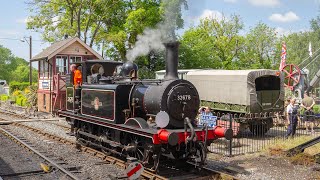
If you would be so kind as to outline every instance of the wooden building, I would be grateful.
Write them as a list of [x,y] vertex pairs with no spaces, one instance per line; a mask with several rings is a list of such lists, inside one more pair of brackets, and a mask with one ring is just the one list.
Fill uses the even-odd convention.
[[38,111],[45,112],[53,112],[59,109],[65,109],[66,103],[66,89],[65,84],[66,78],[66,74],[70,73],[69,65],[73,62],[78,62],[85,61],[91,59],[103,59],[101,55],[100,55],[95,51],[78,38],[70,38],[57,42],[53,44],[31,59],[31,63],[32,62],[38,61]]

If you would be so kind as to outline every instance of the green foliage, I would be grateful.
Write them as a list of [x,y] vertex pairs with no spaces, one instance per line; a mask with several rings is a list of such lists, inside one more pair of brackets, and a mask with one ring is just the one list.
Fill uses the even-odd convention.
[[[67,34],[72,37],[78,37],[91,46],[96,45],[101,48],[101,42],[104,42],[104,50],[107,56],[114,60],[125,60],[126,52],[128,49],[132,48],[136,41],[137,35],[142,33],[145,28],[154,28],[158,23],[164,19],[164,15],[168,12],[172,14],[176,15],[177,19],[171,19],[175,29],[183,27],[183,21],[181,13],[181,7],[172,5],[184,3],[186,7],[186,0],[131,0],[129,1],[117,0],[53,0],[49,1],[37,0],[29,0],[30,10],[33,15],[28,18],[27,28],[41,32],[44,40],[51,42],[63,39],[64,35]],[[175,7],[175,9],[171,9],[168,7]]]
[[28,63],[24,60],[20,58],[16,57],[12,54],[10,50],[0,45],[0,79],[4,79],[5,80],[9,83],[14,77],[18,77],[21,75],[19,74],[13,75],[12,72],[19,66],[23,65],[27,65]]
[[[33,86],[28,86],[22,90],[15,90],[11,95],[10,99],[14,101],[17,105],[22,106],[26,106],[30,107],[35,105],[33,104],[37,102],[35,101],[37,100],[31,99],[38,94],[35,93],[37,89],[37,85],[31,85]],[[18,87],[21,88],[24,86],[22,85]]]
[[28,82],[19,82],[13,81],[12,83],[11,81],[9,88],[10,86],[10,92],[16,93],[14,92],[18,91],[16,90],[23,91],[28,87],[30,83]]
[[153,71],[150,71],[147,67],[143,67],[139,69],[138,72],[139,78],[144,79],[154,79],[155,77],[155,75]]
[[239,36],[239,31],[243,28],[243,24],[241,21],[239,16],[233,15],[228,19],[224,17],[219,20],[212,18],[208,18],[201,20],[200,25],[192,28],[186,31],[180,40],[181,44],[180,55],[180,68],[186,69],[195,68],[215,68],[234,69],[239,67],[234,66],[234,61],[237,61],[239,54],[241,53],[242,45],[244,42],[243,37]]
[[[313,52],[320,47],[320,17],[310,22],[314,30],[307,32],[298,32],[283,36],[279,36],[274,28],[269,27],[265,24],[260,22],[250,29],[248,33],[244,35],[239,33],[243,28],[243,24],[239,16],[234,15],[228,18],[224,17],[218,20],[213,18],[202,19],[199,25],[186,31],[180,39],[180,61],[179,68],[186,69],[211,68],[216,69],[259,69],[263,68],[270,69],[278,69],[280,62],[281,48],[283,40],[287,46],[287,64],[300,64],[306,58],[308,58],[308,50],[309,42],[312,43]],[[313,77],[320,65],[320,61],[316,61],[307,67],[310,71],[309,77]]]
[[314,104],[313,109],[315,113],[316,114],[320,114],[320,105],[315,105]]
[[[10,50],[0,45],[0,79],[6,80],[9,85],[11,81],[17,81],[21,82],[26,81],[24,82],[29,81],[29,67],[28,62],[21,58],[17,57],[16,57],[12,54]],[[33,79],[37,79],[37,71],[33,67],[32,74]]]
[[[12,79],[11,79],[12,81],[23,82],[28,82],[29,80],[29,67],[28,65],[20,64],[22,65],[18,65],[15,70],[11,73],[12,75]],[[32,70],[32,77],[33,81],[36,81],[38,78],[38,74],[37,70],[33,69]]]
[[25,90],[26,102],[26,106],[30,107],[34,107],[37,106],[37,101],[38,93],[37,95],[38,85],[36,84],[34,84],[30,86]]
[[111,24],[115,25],[122,15],[124,9],[120,7],[127,3],[120,0],[53,0],[49,1],[31,0],[27,3],[30,5],[30,10],[34,15],[29,17],[27,25],[28,29],[32,29],[42,33],[43,38],[48,41],[52,42],[63,38],[65,34],[74,37],[78,37],[82,39],[92,47],[98,35],[104,31],[103,26],[106,30]]
[[22,106],[26,106],[26,104],[27,98],[22,95],[18,96],[17,96],[15,100],[16,104]]
[[245,40],[245,50],[240,59],[239,64],[241,67],[245,68],[249,67],[255,69],[264,68],[266,69],[277,68],[279,64],[279,60],[275,62],[276,59],[280,59],[280,55],[274,53],[274,50],[277,46],[277,39],[275,31],[275,29],[273,28],[268,27],[266,24],[259,22],[255,27],[251,28],[250,32],[246,35]]
[[2,94],[1,96],[0,94],[0,99],[1,101],[5,101],[9,100],[9,96],[4,94]]

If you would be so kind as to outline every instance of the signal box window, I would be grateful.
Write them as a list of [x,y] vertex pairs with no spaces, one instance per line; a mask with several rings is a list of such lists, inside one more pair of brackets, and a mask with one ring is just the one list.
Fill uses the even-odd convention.
[[79,62],[81,62],[82,61],[82,57],[80,56],[70,56],[70,63]]
[[56,56],[56,73],[60,73],[60,75],[66,75],[68,72],[68,56]]
[[39,76],[42,77],[49,77],[49,65],[47,61],[39,61]]

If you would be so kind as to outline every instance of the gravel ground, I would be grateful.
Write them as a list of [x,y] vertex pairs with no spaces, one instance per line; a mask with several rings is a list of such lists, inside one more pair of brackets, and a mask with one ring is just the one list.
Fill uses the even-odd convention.
[[[116,176],[123,176],[123,170],[118,168],[113,165],[106,164],[105,162],[98,158],[91,156],[86,153],[80,152],[74,147],[46,139],[45,137],[42,137],[35,133],[24,129],[19,127],[8,126],[14,133],[24,137],[38,148],[46,151],[51,154],[56,158],[67,163],[69,167],[70,166],[75,167],[79,167],[80,174],[76,175],[82,179],[111,179]],[[47,126],[47,124],[44,125]]]
[[[297,179],[301,180],[304,179],[308,180],[315,179],[320,179],[320,166],[319,164],[311,166],[293,165],[285,158],[277,156],[266,156],[256,153],[257,154],[244,155],[240,155],[233,157],[227,157],[215,154],[209,154],[208,166],[212,168],[230,173],[234,173],[235,176],[240,179],[261,179],[266,180],[281,179],[285,180],[290,179],[294,180]],[[113,166],[104,164],[100,165],[95,165],[102,160],[100,160],[83,153],[75,151],[75,148],[61,144],[57,145],[56,143],[46,140],[42,137],[36,137],[39,135],[29,132],[21,132],[27,137],[31,139],[41,147],[48,150],[52,151],[55,155],[60,157],[69,163],[78,166],[82,166],[81,172],[81,177],[91,179],[108,179],[110,173],[115,174],[121,174],[123,172]],[[75,141],[75,138],[66,134],[66,130],[52,123],[27,122],[22,124],[34,127],[70,140]],[[69,126],[66,121],[53,122],[65,126]],[[21,130],[21,128],[11,127],[17,131]],[[21,111],[17,111],[18,113],[22,113]]]
[[[58,172],[54,172],[49,174],[41,173],[33,174],[29,174],[26,172],[37,171],[41,171],[40,164],[44,160],[33,154],[28,151],[15,143],[6,136],[0,133],[0,176],[5,180],[14,180],[18,179],[25,180],[44,180],[42,179],[51,180],[55,180],[62,176],[62,174]],[[17,173],[24,173],[19,176],[5,176],[7,175]]]
[[320,179],[320,165],[318,164],[313,165],[309,166],[295,165],[291,164],[289,160],[280,156],[267,156],[256,153],[256,154],[245,155],[232,157],[222,157],[218,155],[214,154],[209,154],[208,166],[220,170],[225,169],[225,168],[230,170],[230,172],[235,172],[235,176],[240,179],[265,180],[309,180]]
[[74,136],[67,135],[68,131],[65,129],[61,127],[56,125],[57,124],[59,124],[70,127],[70,124],[69,126],[65,120],[65,122],[61,121],[56,121],[51,123],[49,122],[25,122],[20,124],[22,124],[39,129],[40,129],[43,131],[69,140],[75,142],[75,140],[76,140]]

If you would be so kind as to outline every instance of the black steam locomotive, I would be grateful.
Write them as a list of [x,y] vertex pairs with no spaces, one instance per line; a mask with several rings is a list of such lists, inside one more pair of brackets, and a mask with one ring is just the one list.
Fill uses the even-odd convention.
[[[131,62],[122,63],[113,61],[100,61],[95,60],[78,63],[79,68],[81,68],[83,77],[83,85],[78,88],[74,88],[72,84],[72,76],[67,84],[67,109],[59,111],[59,115],[67,118],[67,120],[73,123],[76,130],[76,137],[79,143],[86,145],[94,146],[107,154],[115,154],[126,157],[132,157],[136,158],[146,166],[153,169],[157,169],[161,155],[173,158],[196,162],[198,164],[204,164],[207,153],[207,147],[215,138],[224,137],[228,139],[232,137],[232,130],[226,130],[220,127],[211,128],[206,126],[202,127],[197,127],[194,122],[200,102],[198,93],[194,85],[188,81],[178,79],[177,73],[178,57],[178,42],[166,43],[166,75],[164,80],[137,80],[137,66]],[[116,72],[119,66],[121,69],[119,74]]]

